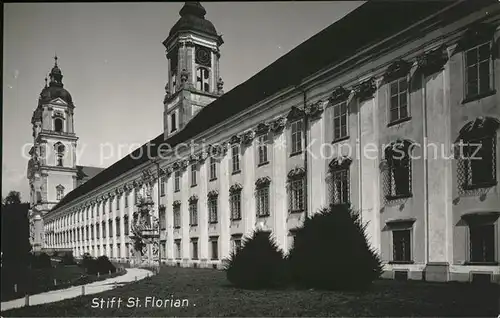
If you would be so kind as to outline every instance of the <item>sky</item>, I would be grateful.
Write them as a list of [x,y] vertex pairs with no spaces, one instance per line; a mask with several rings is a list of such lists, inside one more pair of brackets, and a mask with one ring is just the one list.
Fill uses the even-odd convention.
[[[179,17],[182,2],[149,3],[4,3],[3,90],[2,197],[12,190],[20,191],[23,200],[29,199],[27,172],[28,152],[33,142],[31,118],[44,84],[44,79],[54,64],[54,54],[58,55],[58,63],[62,71],[64,87],[71,93],[75,105],[74,124],[78,142],[78,165],[108,167],[134,149],[159,135],[163,130],[163,101],[167,79],[167,61],[162,43]],[[207,12],[205,18],[211,21],[224,40],[221,50],[220,70],[226,92],[243,82],[295,47],[362,4],[362,1],[312,2],[201,2]],[[98,155],[102,146],[107,150],[103,156]]]

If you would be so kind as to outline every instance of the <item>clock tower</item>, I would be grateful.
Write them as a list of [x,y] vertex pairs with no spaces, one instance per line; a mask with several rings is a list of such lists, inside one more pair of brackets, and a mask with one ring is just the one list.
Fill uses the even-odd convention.
[[183,129],[188,122],[204,107],[223,94],[223,82],[219,71],[220,47],[223,43],[222,36],[218,35],[214,26],[211,22],[205,19],[206,9],[198,2],[186,2],[180,11],[180,18],[170,31],[168,37],[163,43],[166,48],[166,54],[168,62],[168,71],[169,79],[165,88],[166,92],[164,100],[164,138],[166,139]]

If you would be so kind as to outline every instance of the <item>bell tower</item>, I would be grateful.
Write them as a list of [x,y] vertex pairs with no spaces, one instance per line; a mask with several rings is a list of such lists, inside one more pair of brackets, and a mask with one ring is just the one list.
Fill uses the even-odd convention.
[[47,78],[45,78],[45,85],[40,94],[37,107],[33,113],[31,122],[32,126],[33,145],[30,151],[30,159],[28,163],[27,175],[30,189],[30,230],[31,242],[34,250],[39,250],[43,245],[43,216],[67,194],[76,187],[77,168],[76,163],[76,154],[77,138],[74,131],[74,106],[71,95],[64,87],[62,80],[63,76],[56,55],[54,66],[49,75],[50,81],[47,85]]
[[199,2],[186,2],[180,11],[180,18],[170,31],[168,37],[163,43],[166,48],[166,54],[168,62],[168,82],[165,88],[166,92],[164,103],[164,138],[166,139],[184,128],[191,118],[196,115],[199,110],[223,94],[223,83],[219,70],[220,52],[219,48],[223,43],[222,36],[218,35],[214,26],[210,21],[205,19],[206,11]]

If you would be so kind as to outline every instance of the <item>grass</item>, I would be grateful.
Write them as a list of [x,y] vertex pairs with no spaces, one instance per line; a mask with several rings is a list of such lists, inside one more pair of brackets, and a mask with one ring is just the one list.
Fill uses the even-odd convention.
[[[500,293],[498,285],[475,285],[459,283],[400,282],[389,280],[378,280],[368,292],[333,292],[297,289],[252,291],[238,289],[229,285],[223,271],[207,269],[193,269],[169,267],[163,267],[159,275],[109,291],[99,294],[85,296],[46,305],[21,308],[1,313],[3,317],[14,316],[131,316],[295,316],[432,316],[495,317],[500,313],[499,302]],[[165,299],[187,299],[190,306],[182,308],[155,308],[143,306],[147,295]],[[114,297],[123,299],[122,307],[118,308],[91,308],[92,298],[106,299]],[[129,297],[139,297],[142,307],[127,308],[126,304]]]
[[[6,301],[23,297],[26,293],[31,294],[35,294],[52,290],[63,289],[109,278],[124,274],[124,272],[120,272],[98,276],[94,275],[87,275],[82,267],[75,265],[59,265],[55,267],[40,269],[28,269],[25,275],[25,280],[29,284],[18,284],[18,291],[14,292],[13,286],[2,286],[1,300]],[[54,285],[54,278],[56,281],[56,285]]]

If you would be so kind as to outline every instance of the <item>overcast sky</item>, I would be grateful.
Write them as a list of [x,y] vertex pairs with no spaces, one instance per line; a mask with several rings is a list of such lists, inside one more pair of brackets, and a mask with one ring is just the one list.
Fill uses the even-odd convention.
[[[75,133],[79,137],[78,148],[81,153],[76,164],[107,167],[129,153],[129,148],[133,149],[162,133],[164,87],[167,80],[167,63],[162,42],[178,18],[183,3],[166,3],[9,3],[4,5],[3,130],[2,197],[12,190],[20,191],[23,199],[28,201],[27,158],[23,158],[23,147],[28,152],[32,141],[31,117],[46,76],[54,64],[53,55],[57,53],[65,87],[72,95],[75,106]],[[226,92],[249,78],[284,54],[360,5],[362,1],[336,2],[250,2],[202,3],[207,12],[206,18],[213,22],[218,32],[223,35],[220,70]],[[114,154],[107,152],[105,161],[99,155],[100,144],[114,144]],[[117,151],[119,143],[123,145],[121,153]]]

